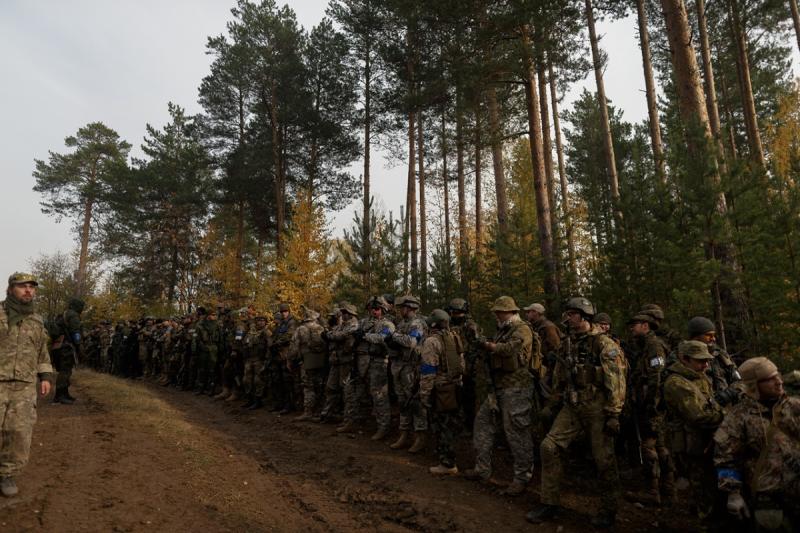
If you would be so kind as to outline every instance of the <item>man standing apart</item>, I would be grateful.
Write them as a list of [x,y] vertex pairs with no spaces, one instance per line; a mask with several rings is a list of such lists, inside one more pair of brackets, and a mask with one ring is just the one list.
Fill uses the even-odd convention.
[[72,404],[76,400],[68,393],[71,382],[71,377],[81,343],[81,321],[80,316],[85,306],[84,302],[77,298],[71,298],[68,303],[68,308],[56,321],[62,335],[52,344],[53,363],[57,373],[54,403]]
[[0,422],[0,490],[5,497],[12,497],[18,493],[15,478],[28,462],[33,426],[36,420],[37,376],[40,381],[38,389],[42,397],[50,393],[53,372],[47,348],[48,335],[41,317],[34,312],[34,299],[38,285],[34,276],[23,273],[16,273],[9,277],[6,300],[0,303]]

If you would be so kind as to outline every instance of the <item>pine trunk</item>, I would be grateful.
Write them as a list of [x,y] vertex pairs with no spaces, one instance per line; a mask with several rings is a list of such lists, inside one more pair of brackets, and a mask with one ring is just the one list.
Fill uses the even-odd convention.
[[465,179],[464,144],[464,119],[460,103],[460,98],[457,98],[456,113],[456,150],[457,154],[456,165],[458,205],[458,212],[459,266],[462,292],[466,293],[467,287],[467,282],[466,269],[468,261],[469,245],[467,239],[466,187]]
[[417,226],[416,183],[416,131],[415,113],[412,110],[408,115],[408,158],[407,205],[407,213],[409,240],[409,255],[411,290],[416,292],[419,286],[418,269],[418,239]]
[[364,84],[364,152],[363,183],[362,243],[364,272],[363,277],[363,286],[368,294],[372,294],[371,251],[371,241],[370,237],[371,231],[371,216],[370,209],[371,205],[370,178],[371,124],[371,51],[369,46],[367,46],[365,57]]
[[502,128],[500,122],[500,111],[495,88],[491,85],[487,90],[487,100],[489,116],[489,122],[491,141],[491,148],[494,174],[497,209],[497,215],[500,238],[505,238],[508,233],[508,209],[507,190],[503,164],[503,155]]
[[443,187],[445,239],[445,253],[448,266],[450,265],[451,253],[450,207],[449,206],[449,189],[447,163],[448,148],[447,143],[446,116],[446,109],[443,105],[442,110],[442,135],[441,139],[442,155],[442,179]]
[[568,255],[570,274],[574,279],[577,275],[577,262],[575,244],[574,230],[571,219],[571,215],[568,186],[565,167],[564,153],[561,134],[556,83],[552,63],[548,60],[548,68],[552,113],[557,155],[560,184],[562,213],[568,249]]
[[645,4],[645,0],[636,0],[641,53],[644,72],[651,144],[658,179],[662,185],[667,185],[667,180],[663,148],[657,104],[657,97],[651,57],[650,42]]
[[737,50],[737,63],[740,74],[740,89],[751,160],[763,170],[765,167],[765,162],[758,124],[751,79],[748,52],[747,37],[741,22],[738,0],[728,0],[729,9],[732,31]]
[[418,113],[418,161],[419,175],[418,179],[419,183],[419,211],[420,233],[420,250],[419,265],[421,288],[419,296],[425,304],[427,300],[427,289],[428,285],[427,270],[427,225],[426,202],[425,188],[426,182],[424,158],[425,158],[424,131],[423,113]]
[[599,50],[592,4],[592,0],[585,0],[585,7],[591,47],[597,91],[598,103],[601,114],[602,125],[604,132],[604,146],[613,211],[617,223],[621,225],[622,215],[620,204],[620,199],[618,175],[616,164],[614,148],[602,71],[603,65]]
[[552,148],[550,133],[550,118],[549,105],[547,99],[547,85],[545,61],[542,53],[541,61],[537,66],[537,75],[539,87],[539,93],[538,97],[541,111],[542,147],[548,202],[549,206],[552,247],[556,283],[560,288],[561,271],[560,248],[560,236],[555,194],[555,180],[553,171]]
[[235,304],[238,308],[243,302],[243,293],[242,289],[243,279],[243,261],[244,249],[245,227],[245,205],[243,199],[237,202],[236,238],[235,243],[236,247],[235,254],[235,294],[233,295]]
[[482,135],[481,114],[480,103],[476,101],[475,108],[475,154],[474,158],[475,174],[475,253],[476,261],[480,261],[483,239],[482,200],[482,144],[483,142]]
[[798,47],[798,50],[800,50],[800,13],[798,10],[798,5],[797,0],[789,0],[793,23],[796,35]]
[[[86,281],[88,266],[88,253],[91,225],[93,213],[94,200],[94,196],[88,196],[84,204],[84,215],[81,230],[79,260],[76,278],[76,296],[81,297],[85,295],[86,291]],[[92,169],[91,183],[95,181],[96,169]]]

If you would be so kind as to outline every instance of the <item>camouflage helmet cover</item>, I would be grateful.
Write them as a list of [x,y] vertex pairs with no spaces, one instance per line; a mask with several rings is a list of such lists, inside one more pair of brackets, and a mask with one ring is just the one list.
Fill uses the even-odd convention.
[[461,298],[452,298],[449,303],[447,310],[450,311],[468,312],[469,307],[468,303],[465,299]]
[[645,314],[650,316],[656,321],[660,321],[664,320],[665,316],[663,311],[661,307],[656,304],[646,304],[642,306],[639,314]]
[[22,272],[14,272],[8,279],[8,286],[12,286],[18,284],[28,283],[32,283],[36,286],[38,286],[38,282],[37,278],[33,274]]
[[427,318],[426,321],[429,327],[445,327],[449,324],[450,318],[449,314],[445,311],[441,309],[434,309],[431,313]]
[[491,310],[493,312],[518,312],[520,310],[512,296],[501,296],[496,299],[493,306]]
[[402,306],[407,307],[411,309],[417,309],[421,306],[419,299],[412,295],[404,295],[396,305],[397,308]]
[[358,312],[355,306],[351,304],[346,302],[342,302],[339,309],[344,312],[350,315],[354,316],[358,316]]
[[595,309],[592,303],[587,299],[583,297],[573,297],[566,302],[565,309],[570,310],[576,310],[580,312],[585,316],[589,317],[593,317],[595,314]]

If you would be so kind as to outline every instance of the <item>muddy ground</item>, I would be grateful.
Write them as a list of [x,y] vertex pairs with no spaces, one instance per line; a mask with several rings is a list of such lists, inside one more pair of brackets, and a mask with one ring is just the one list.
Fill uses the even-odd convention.
[[[124,380],[81,370],[74,377],[73,394],[80,400],[71,406],[41,402],[30,464],[19,481],[20,496],[0,500],[0,531],[109,531],[114,532],[165,531],[234,532],[285,531],[519,531],[566,532],[592,530],[587,521],[597,504],[596,498],[584,495],[592,489],[592,469],[572,470],[562,503],[571,509],[570,516],[535,528],[524,520],[524,513],[538,500],[538,469],[526,495],[512,499],[498,494],[503,482],[509,479],[508,459],[503,451],[498,452],[497,484],[487,486],[456,477],[441,479],[428,475],[427,468],[435,463],[432,453],[420,456],[389,450],[387,443],[370,442],[371,427],[350,437],[337,434],[333,426],[297,421],[261,410],[253,412],[226,403],[145,382]],[[681,509],[662,510],[643,509],[624,502],[618,518],[617,531],[685,531],[694,525]],[[472,466],[467,440],[460,445],[459,466],[462,470]]]

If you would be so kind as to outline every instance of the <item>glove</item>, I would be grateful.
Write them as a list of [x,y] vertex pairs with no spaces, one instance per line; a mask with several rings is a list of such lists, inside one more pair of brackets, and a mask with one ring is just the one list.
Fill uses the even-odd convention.
[[608,416],[605,421],[604,431],[608,436],[615,437],[619,435],[620,431],[620,424],[619,420],[617,416]]
[[750,518],[750,513],[745,501],[737,491],[729,494],[727,501],[727,511],[738,519],[743,520]]
[[717,391],[714,395],[715,400],[722,406],[731,405],[737,403],[739,399],[739,392],[735,388],[730,387]]

